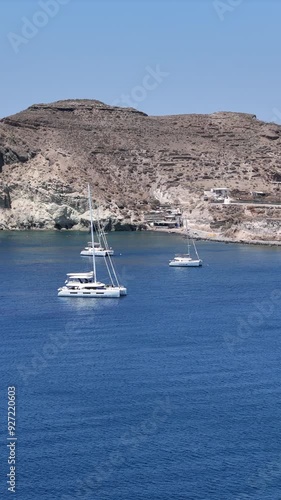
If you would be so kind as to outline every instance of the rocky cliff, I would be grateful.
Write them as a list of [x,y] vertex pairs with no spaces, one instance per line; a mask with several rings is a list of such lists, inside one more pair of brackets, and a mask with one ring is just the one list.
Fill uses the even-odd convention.
[[[33,105],[25,111],[0,120],[0,229],[72,229],[82,229],[88,227],[89,216],[87,206],[87,182],[91,184],[96,204],[99,208],[100,217],[117,229],[137,227],[143,224],[146,213],[162,204],[179,205],[188,218],[191,227],[202,236],[211,237],[218,235],[236,239],[281,240],[281,212],[279,208],[279,182],[281,178],[281,126],[260,121],[253,115],[238,113],[216,113],[209,115],[149,116],[136,110],[109,106],[99,101],[85,100],[70,100],[46,104]],[[264,191],[272,205],[223,205],[204,200],[204,190],[223,186],[229,188],[234,199],[245,198],[251,202],[252,191]]]

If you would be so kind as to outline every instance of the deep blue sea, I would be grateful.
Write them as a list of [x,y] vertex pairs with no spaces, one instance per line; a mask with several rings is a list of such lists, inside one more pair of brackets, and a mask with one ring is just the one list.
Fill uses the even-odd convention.
[[[7,491],[6,476],[8,472],[7,387],[16,386],[16,464],[17,498],[23,500],[68,500],[72,499],[111,500],[281,500],[281,249],[265,247],[199,242],[197,247],[205,266],[196,269],[170,268],[167,263],[173,254],[185,250],[182,236],[162,233],[117,233],[108,235],[116,254],[114,258],[122,283],[128,286],[128,296],[120,299],[66,299],[57,297],[57,288],[64,283],[67,272],[88,271],[90,260],[80,257],[79,252],[87,242],[88,235],[71,232],[1,232],[0,236],[1,308],[0,327],[1,337],[0,360],[0,498],[13,498],[13,493]],[[98,259],[98,278],[102,280],[104,275],[103,261]]]

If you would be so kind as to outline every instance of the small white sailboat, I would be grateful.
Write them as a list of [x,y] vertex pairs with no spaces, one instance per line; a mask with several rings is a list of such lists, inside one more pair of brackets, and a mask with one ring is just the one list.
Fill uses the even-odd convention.
[[[111,283],[107,284],[97,281],[96,263],[95,259],[96,255],[94,250],[92,253],[93,267],[93,271],[86,273],[67,273],[67,279],[64,286],[58,289],[58,296],[61,297],[106,298],[118,298],[127,295],[127,288],[119,284],[119,283],[115,269],[109,255],[110,263],[110,267],[104,258]],[[91,248],[95,250],[92,209],[91,194],[90,187],[88,184],[89,203],[91,223]]]
[[[187,227],[187,225],[186,224],[187,234],[187,254],[176,254],[174,258],[174,259],[169,262],[169,266],[174,267],[198,267],[202,266],[203,263],[198,254],[197,247],[196,249],[195,241],[190,239]],[[192,244],[196,258],[192,257],[190,252],[191,246],[191,242],[192,240]]]

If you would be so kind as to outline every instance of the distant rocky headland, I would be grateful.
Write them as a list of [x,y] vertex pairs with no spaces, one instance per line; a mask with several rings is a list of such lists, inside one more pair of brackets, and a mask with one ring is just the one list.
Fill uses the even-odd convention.
[[[257,120],[255,115],[240,113],[220,112],[208,115],[149,116],[135,109],[110,106],[96,100],[69,100],[35,105],[15,115],[0,120],[0,230],[31,229],[71,229],[80,230],[89,228],[89,214],[87,204],[87,183],[90,182],[99,216],[110,230],[126,230],[151,227],[148,214],[176,208],[184,215],[194,236],[233,241],[281,242],[281,126]],[[226,188],[227,196],[212,195],[220,188]]]

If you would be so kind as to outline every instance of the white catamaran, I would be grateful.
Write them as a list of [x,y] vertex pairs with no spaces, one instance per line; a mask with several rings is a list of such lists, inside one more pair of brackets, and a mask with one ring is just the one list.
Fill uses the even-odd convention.
[[80,253],[81,256],[93,256],[93,248],[94,248],[96,258],[97,257],[106,257],[114,255],[114,250],[110,247],[109,246],[107,241],[106,234],[100,222],[99,217],[97,219],[96,229],[97,239],[98,241],[94,243],[94,247],[93,247],[92,242],[88,242],[88,244]]
[[[195,242],[193,239],[191,240],[189,234],[187,225],[186,223],[187,245],[187,254],[176,254],[174,258],[174,259],[169,262],[169,266],[174,267],[198,267],[202,266],[203,262],[202,261],[199,257]],[[196,258],[193,258],[190,251],[191,247],[191,241],[195,253]]]
[[[100,242],[95,242],[95,256],[98,257],[105,257],[110,255],[110,256],[114,255],[114,251],[111,247],[107,249],[102,246]],[[88,244],[80,253],[81,256],[93,256],[93,250],[92,243],[88,241]]]
[[[93,266],[93,270],[87,273],[71,273],[67,274],[67,279],[64,286],[58,289],[58,297],[99,298],[118,298],[121,296],[127,295],[127,288],[119,284],[118,278],[109,254],[109,263],[104,258],[110,281],[111,283],[107,285],[98,281],[97,278],[95,255],[95,250],[92,253]],[[93,223],[92,206],[90,186],[88,184],[89,206],[90,210],[91,232],[91,247],[95,249]]]

